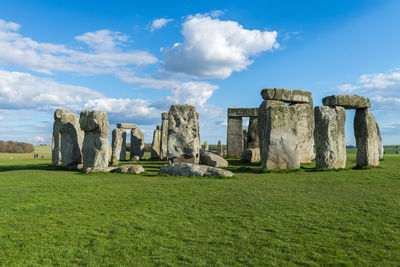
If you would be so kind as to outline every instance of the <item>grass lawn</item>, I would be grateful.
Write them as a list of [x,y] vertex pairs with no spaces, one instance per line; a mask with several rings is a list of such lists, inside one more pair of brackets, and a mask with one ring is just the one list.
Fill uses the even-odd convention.
[[9,154],[0,154],[0,266],[77,265],[93,266],[166,265],[318,265],[400,266],[400,155],[386,155],[379,168],[357,170],[352,168],[355,164],[355,154],[348,154],[347,170],[318,172],[313,169],[313,164],[305,164],[300,171],[262,173],[260,167],[255,164],[246,169],[241,168],[241,163],[232,159],[229,169],[235,173],[236,178],[228,179],[196,178],[161,176],[156,173],[162,162],[147,159],[140,162],[146,170],[145,175],[115,174],[84,174],[66,170],[50,165],[51,161],[44,150],[45,158],[36,160],[29,156],[25,160],[21,155]]

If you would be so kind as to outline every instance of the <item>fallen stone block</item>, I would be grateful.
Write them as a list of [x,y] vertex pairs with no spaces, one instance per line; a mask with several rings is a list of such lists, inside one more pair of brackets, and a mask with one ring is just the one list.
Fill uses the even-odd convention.
[[214,167],[228,167],[228,161],[226,161],[223,157],[218,155],[218,154],[208,151],[201,150],[200,153],[200,164],[201,164]]
[[160,169],[160,173],[176,176],[187,176],[189,177],[194,176],[205,177],[209,176],[224,177],[232,177],[233,173],[227,170],[221,169],[214,167],[203,165],[188,163],[175,163],[163,165]]

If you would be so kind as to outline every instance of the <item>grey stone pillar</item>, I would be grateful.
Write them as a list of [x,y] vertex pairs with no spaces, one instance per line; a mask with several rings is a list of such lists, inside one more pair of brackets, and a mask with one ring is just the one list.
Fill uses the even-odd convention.
[[258,119],[260,134],[260,156],[262,165],[264,169],[271,169],[275,170],[284,169],[296,169],[300,167],[300,154],[297,135],[297,119],[296,108],[292,106],[287,106],[281,101],[268,100],[263,102],[260,106]]
[[139,157],[140,160],[143,157],[144,153],[144,145],[145,147],[144,139],[144,135],[142,131],[140,129],[136,128],[131,130],[131,143],[130,160],[134,160],[135,156]]
[[357,166],[361,167],[370,166],[378,166],[379,164],[378,138],[376,123],[375,119],[372,113],[366,107],[361,109],[357,109],[354,120],[354,132],[356,139],[357,151],[356,162]]
[[165,112],[161,114],[162,121],[161,128],[161,136],[160,155],[160,159],[165,160],[167,159],[167,150],[168,132],[168,112]]
[[316,106],[314,110],[315,114],[315,136],[316,158],[316,168],[321,169],[328,169],[345,168],[346,164],[345,126],[346,113],[343,107]]
[[204,150],[207,151],[209,150],[209,145],[207,141],[205,141],[204,144]]
[[379,160],[383,160],[384,152],[383,142],[382,137],[380,133],[380,129],[378,123],[376,123],[378,139],[378,146]]
[[255,148],[259,148],[259,137],[258,122],[258,118],[254,117],[250,117],[249,121],[248,132],[247,143],[247,147],[248,149]]
[[156,129],[154,131],[153,135],[153,139],[151,147],[151,158],[156,159],[160,159],[160,154],[161,136],[161,127],[159,124]]
[[[119,160],[125,160],[126,146],[126,133],[124,129],[120,128],[117,128],[112,131],[112,147],[111,164],[113,165],[117,165]],[[125,139],[125,144],[124,142]]]
[[227,153],[228,157],[234,157],[239,158],[244,148],[243,137],[243,122],[242,117],[228,117],[227,136]]
[[217,154],[221,156],[223,156],[223,150],[222,143],[219,139],[217,147]]

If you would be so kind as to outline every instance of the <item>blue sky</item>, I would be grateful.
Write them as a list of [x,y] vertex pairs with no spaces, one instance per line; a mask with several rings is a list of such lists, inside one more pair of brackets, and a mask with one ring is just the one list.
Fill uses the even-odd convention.
[[[0,140],[26,141],[33,143],[50,143],[54,109],[61,107],[69,109],[77,114],[83,109],[98,109],[108,112],[111,128],[118,122],[135,122],[144,130],[146,142],[151,142],[153,129],[161,122],[160,113],[168,110],[171,104],[194,104],[200,114],[202,140],[211,143],[226,139],[226,108],[231,107],[258,107],[262,100],[260,94],[261,88],[276,87],[312,91],[315,105],[321,105],[323,96],[335,94],[358,94],[371,97],[372,111],[381,128],[384,144],[400,144],[400,18],[400,1],[287,1],[112,1],[4,1],[0,2]],[[352,130],[354,111],[347,111],[346,144],[355,144]]]

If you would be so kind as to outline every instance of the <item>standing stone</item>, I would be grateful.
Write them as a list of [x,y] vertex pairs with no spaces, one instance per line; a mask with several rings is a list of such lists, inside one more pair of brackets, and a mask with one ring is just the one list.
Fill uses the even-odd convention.
[[117,128],[112,131],[112,151],[111,164],[113,165],[117,165],[119,160],[125,160],[126,158],[126,133],[124,129],[122,128]]
[[161,128],[161,136],[160,155],[160,159],[163,160],[167,159],[167,150],[168,132],[168,112],[165,112],[161,114],[162,121]]
[[260,160],[260,149],[258,148],[250,148],[243,151],[242,150],[241,157],[241,161],[247,163],[252,163],[259,162]]
[[228,157],[240,157],[240,155],[244,148],[243,133],[243,121],[242,117],[228,117],[227,136],[227,150]]
[[219,139],[217,147],[217,154],[221,156],[223,156],[223,150],[222,143]]
[[79,116],[70,112],[67,110],[57,109],[54,115],[55,121],[53,127],[52,162],[55,164],[61,165],[65,167],[74,168],[78,167],[78,165],[82,163],[82,153],[81,151],[83,142],[84,134],[80,127],[79,122]]
[[247,149],[255,148],[259,148],[259,139],[258,122],[258,118],[254,117],[251,117],[249,120],[248,132],[247,141]]
[[248,131],[247,129],[243,129],[243,148],[244,150],[247,149],[248,143],[247,145],[248,135]]
[[375,118],[371,112],[366,108],[358,109],[357,108],[354,120],[354,133],[356,138],[357,154],[356,159],[356,163],[358,167],[371,166],[379,166],[378,136]]
[[151,147],[151,158],[156,159],[160,159],[160,154],[161,136],[161,127],[159,124],[153,134],[153,139]]
[[99,170],[108,168],[109,158],[110,158],[109,154],[110,152],[108,138],[109,131],[109,127],[108,118],[106,113],[101,111],[89,111],[85,110],[80,113],[80,120],[79,120],[81,128],[85,133],[82,150],[83,154],[83,165],[84,169],[94,169]]
[[194,106],[190,105],[172,105],[169,111],[168,122],[169,120],[168,131],[168,143],[167,156],[170,163],[183,162],[193,163],[197,164],[199,161],[199,152],[200,146],[199,129],[198,114],[196,111]]
[[204,144],[204,150],[207,151],[209,150],[209,145],[207,141],[205,141]]
[[300,158],[300,163],[309,163],[315,158],[314,153],[314,118],[313,111],[312,103],[296,104],[291,105],[296,108],[297,122],[297,135],[299,144]]
[[378,146],[379,160],[383,160],[384,152],[383,142],[382,137],[380,133],[380,129],[378,123],[376,123],[378,139]]
[[143,132],[139,129],[137,128],[135,128],[131,130],[131,143],[130,160],[134,160],[136,155],[141,160],[144,154],[144,149],[145,145],[144,140],[144,136]]
[[260,156],[262,165],[264,169],[273,169],[277,170],[282,169],[296,169],[300,167],[300,154],[297,135],[297,124],[298,126],[296,108],[293,106],[286,106],[282,101],[266,100],[260,106],[258,119],[260,135]]
[[316,158],[316,168],[321,169],[330,169],[345,168],[346,164],[345,126],[346,113],[343,107],[318,106],[314,108],[315,114],[315,136]]

